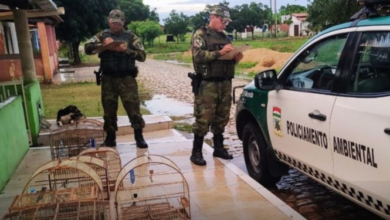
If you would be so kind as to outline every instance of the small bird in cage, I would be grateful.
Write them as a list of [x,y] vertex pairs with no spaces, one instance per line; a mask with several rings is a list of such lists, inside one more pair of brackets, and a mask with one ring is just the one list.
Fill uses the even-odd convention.
[[46,187],[42,187],[42,188],[38,195],[36,199],[36,203],[39,203],[40,200],[44,198],[43,197],[47,188]]
[[[138,196],[138,194],[136,193],[133,194],[133,199],[136,199]],[[136,202],[134,201],[132,205],[132,206],[136,206]]]
[[150,173],[149,177],[151,181],[152,183],[153,181],[153,180],[152,176],[154,172],[154,170],[149,170],[149,175]]

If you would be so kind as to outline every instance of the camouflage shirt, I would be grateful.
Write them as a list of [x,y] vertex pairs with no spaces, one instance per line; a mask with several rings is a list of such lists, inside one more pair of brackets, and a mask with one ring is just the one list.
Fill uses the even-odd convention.
[[220,38],[225,33],[220,33],[212,29],[207,26],[205,31],[203,28],[197,30],[194,34],[192,38],[192,51],[193,57],[195,62],[200,63],[204,63],[213,61],[218,59],[221,55],[219,50],[213,51],[209,51],[206,42],[206,36],[205,36],[208,32],[211,36],[215,36],[216,38]]
[[[129,31],[124,31],[118,34],[126,34],[130,38],[130,42],[132,42],[132,45],[129,45],[125,52],[127,54],[135,59],[140,62],[144,62],[146,59],[146,53],[144,49],[143,45],[140,39],[133,33]],[[91,55],[94,50],[98,47],[102,45],[103,41],[103,37],[104,31],[97,34],[87,41],[84,48],[86,54]],[[109,31],[110,30],[105,30],[105,31]]]

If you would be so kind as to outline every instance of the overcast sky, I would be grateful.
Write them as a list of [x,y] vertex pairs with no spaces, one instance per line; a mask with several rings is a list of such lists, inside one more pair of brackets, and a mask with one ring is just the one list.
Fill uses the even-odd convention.
[[[143,0],[144,4],[150,6],[150,9],[156,8],[160,18],[160,23],[164,23],[163,19],[167,18],[172,10],[176,10],[178,13],[183,12],[185,15],[190,16],[204,10],[206,4],[215,5],[224,0],[217,1],[219,0]],[[258,1],[250,0],[226,0],[230,3],[228,7],[233,7],[237,5],[248,4],[252,2],[261,3],[269,6],[271,0],[262,0]],[[307,6],[307,0],[277,0],[277,8],[279,9],[281,6],[289,4],[296,4],[300,5]],[[274,0],[272,0],[272,5],[274,5]]]

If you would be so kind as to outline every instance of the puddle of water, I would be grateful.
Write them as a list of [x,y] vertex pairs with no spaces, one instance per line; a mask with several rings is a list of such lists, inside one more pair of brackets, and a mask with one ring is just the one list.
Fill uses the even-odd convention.
[[179,116],[192,117],[193,111],[193,106],[187,103],[181,102],[177,100],[170,98],[169,98],[164,95],[154,95],[151,100],[146,100],[145,103],[146,108],[152,113],[150,114],[161,114],[169,116]]

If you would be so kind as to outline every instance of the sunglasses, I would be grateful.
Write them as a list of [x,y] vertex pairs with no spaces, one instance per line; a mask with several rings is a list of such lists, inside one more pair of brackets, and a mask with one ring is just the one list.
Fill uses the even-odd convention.
[[229,22],[229,20],[223,18],[218,16],[217,18],[219,18],[222,24],[226,26],[228,26]]

